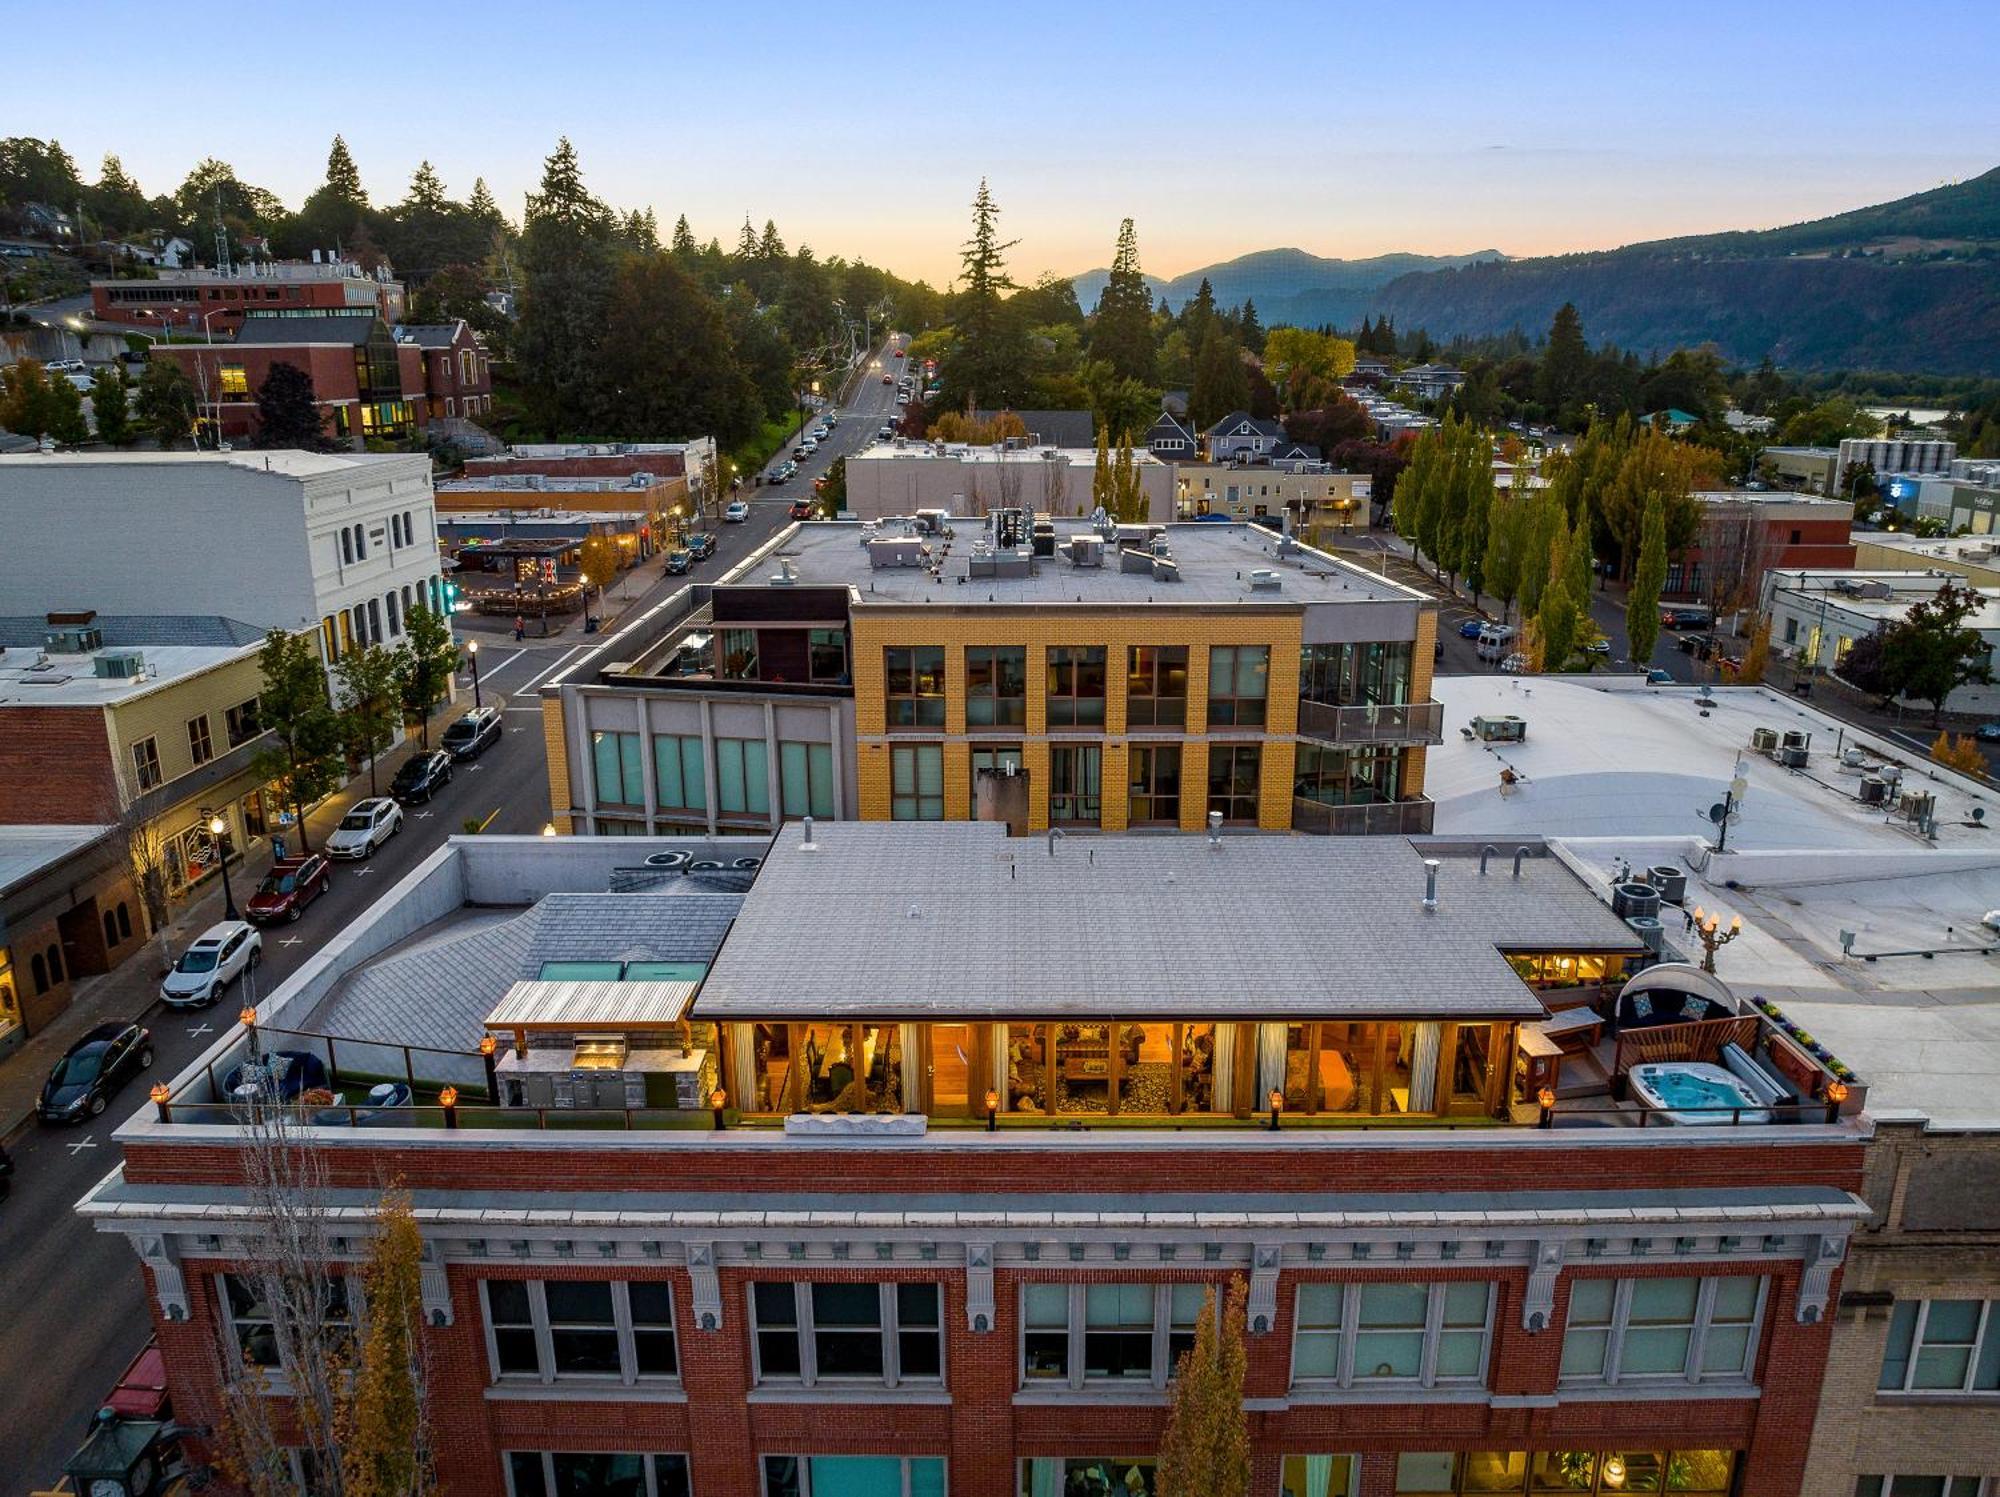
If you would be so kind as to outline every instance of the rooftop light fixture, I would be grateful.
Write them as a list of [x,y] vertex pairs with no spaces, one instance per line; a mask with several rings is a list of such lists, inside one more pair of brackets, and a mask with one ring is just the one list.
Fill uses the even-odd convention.
[[727,1103],[727,1093],[723,1088],[718,1087],[710,1093],[709,1099],[715,1131],[724,1131],[726,1127],[725,1111]]
[[1000,1099],[997,1091],[989,1089],[985,1094],[984,1100],[987,1120],[987,1131],[992,1132],[997,1130],[997,1113]]
[[170,1102],[172,1093],[170,1086],[163,1082],[153,1084],[148,1095],[158,1110],[159,1120],[164,1123],[171,1121]]
[[1284,1104],[1284,1096],[1282,1090],[1274,1088],[1269,1092],[1268,1099],[1270,1112],[1269,1117],[1269,1126],[1271,1130],[1276,1131],[1280,1128],[1280,1119]]

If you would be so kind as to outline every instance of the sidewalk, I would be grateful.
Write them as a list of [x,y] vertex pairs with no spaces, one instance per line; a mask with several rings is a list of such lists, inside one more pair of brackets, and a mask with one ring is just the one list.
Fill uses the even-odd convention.
[[[41,1086],[56,1062],[79,1037],[97,1024],[118,1019],[144,1021],[158,1006],[159,962],[156,938],[111,972],[75,981],[69,1006],[0,1063],[0,1145],[10,1145],[33,1125]],[[224,900],[219,879],[174,913],[166,927],[169,953],[178,953],[192,937],[224,917]],[[310,812],[305,822],[315,849],[320,848],[353,801],[370,794],[367,768]],[[228,876],[239,910],[271,867],[271,847],[268,839],[246,859],[231,862]],[[376,783],[385,790],[396,769],[417,750],[418,740],[413,736],[376,760]],[[445,727],[472,705],[468,677],[459,701],[449,704],[431,720],[433,746]],[[294,852],[299,842],[294,828],[280,833]],[[504,705],[501,693],[488,693],[496,705]]]

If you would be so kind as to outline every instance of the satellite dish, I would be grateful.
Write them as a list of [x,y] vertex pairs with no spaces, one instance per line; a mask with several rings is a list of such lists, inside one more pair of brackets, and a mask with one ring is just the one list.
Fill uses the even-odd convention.
[[1726,802],[1719,802],[1714,804],[1708,809],[1707,816],[1712,823],[1720,825],[1724,822],[1728,814],[1728,808]]

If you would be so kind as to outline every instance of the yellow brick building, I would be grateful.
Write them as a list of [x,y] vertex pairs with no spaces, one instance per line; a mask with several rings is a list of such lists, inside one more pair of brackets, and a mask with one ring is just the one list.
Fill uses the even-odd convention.
[[[586,657],[543,688],[554,822],[559,830],[628,832],[773,826],[808,803],[794,783],[818,721],[834,736],[825,762],[844,783],[827,799],[831,815],[862,820],[1003,818],[1021,830],[1202,829],[1214,813],[1231,827],[1269,831],[1408,832],[1429,830],[1424,746],[1436,740],[1440,711],[1429,699],[1437,613],[1423,596],[1255,525],[1202,523],[1098,533],[1078,523],[999,536],[992,519],[910,525],[801,524],[783,532],[657,639],[620,639],[618,663]],[[808,625],[817,647],[844,651],[838,683],[852,715],[807,715],[800,695],[830,690],[825,672],[799,670]],[[770,741],[747,739],[745,687],[768,681]],[[708,798],[692,793],[706,766]]]

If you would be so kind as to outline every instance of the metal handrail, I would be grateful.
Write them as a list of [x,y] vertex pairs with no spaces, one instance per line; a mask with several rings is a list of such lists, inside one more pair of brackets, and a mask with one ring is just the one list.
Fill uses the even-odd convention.
[[1302,698],[1298,704],[1298,731],[1301,735],[1335,743],[1395,742],[1437,744],[1442,741],[1443,703],[1432,701],[1392,704],[1335,705]]

